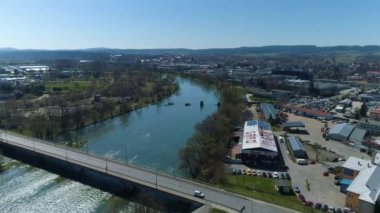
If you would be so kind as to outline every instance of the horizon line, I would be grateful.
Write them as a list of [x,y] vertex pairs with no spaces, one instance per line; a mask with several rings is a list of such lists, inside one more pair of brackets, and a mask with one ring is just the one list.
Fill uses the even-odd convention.
[[167,48],[163,47],[157,48],[129,48],[107,47],[98,47],[78,48],[74,48],[60,49],[62,48],[53,49],[45,48],[47,49],[41,48],[43,49],[35,48],[26,48],[4,47],[0,47],[0,51],[3,50],[13,51],[11,50],[20,51],[69,51],[92,50],[98,50],[96,49],[103,50],[157,50],[181,50],[179,49],[186,50],[198,50],[221,49],[231,49],[248,48],[252,48],[275,47],[286,47],[307,46],[321,48],[336,47],[340,47],[344,46],[349,47],[364,47],[373,46],[380,47],[380,45],[376,44],[360,45],[355,44],[345,45],[330,45],[322,46],[324,45],[304,44],[296,44],[292,45],[282,44],[273,44],[273,45],[251,46],[247,46],[225,47],[221,47],[199,48],[177,47]]

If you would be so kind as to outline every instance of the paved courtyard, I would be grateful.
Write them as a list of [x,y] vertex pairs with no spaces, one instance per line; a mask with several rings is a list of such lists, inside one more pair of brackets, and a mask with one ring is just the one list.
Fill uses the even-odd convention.
[[[341,193],[338,186],[334,185],[334,176],[330,174],[327,178],[321,174],[329,167],[326,165],[319,164],[311,165],[306,165],[302,166],[297,164],[292,161],[287,153],[285,145],[281,143],[280,147],[284,157],[285,162],[289,168],[288,172],[292,178],[292,184],[300,187],[301,193],[305,196],[306,200],[314,202],[318,202],[329,205],[342,208],[345,202],[345,194]],[[306,184],[306,180],[308,180],[310,184],[310,191],[307,191]]]

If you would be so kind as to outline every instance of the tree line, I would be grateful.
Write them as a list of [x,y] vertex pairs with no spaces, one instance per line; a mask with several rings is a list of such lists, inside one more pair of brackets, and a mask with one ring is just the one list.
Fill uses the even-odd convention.
[[[47,139],[74,129],[82,128],[87,125],[93,124],[118,115],[124,114],[150,103],[158,101],[174,93],[179,88],[174,76],[168,75],[163,76],[161,73],[145,71],[133,72],[135,71],[123,71],[113,80],[111,84],[105,88],[97,90],[92,88],[76,93],[60,94],[53,95],[39,99],[21,100],[9,101],[1,105],[0,112],[0,128],[13,130],[36,137]],[[93,91],[86,91],[91,89]]]
[[243,100],[243,93],[242,89],[226,84],[222,84],[217,87],[220,94],[221,100],[218,111],[201,122],[196,127],[196,132],[187,142],[184,148],[180,149],[181,168],[189,172],[189,175],[193,178],[212,183],[222,183],[226,181],[225,168],[223,160],[225,156],[229,153],[230,148],[231,135],[235,127],[242,124],[244,120],[248,119],[252,117],[251,111],[244,110],[245,106]]

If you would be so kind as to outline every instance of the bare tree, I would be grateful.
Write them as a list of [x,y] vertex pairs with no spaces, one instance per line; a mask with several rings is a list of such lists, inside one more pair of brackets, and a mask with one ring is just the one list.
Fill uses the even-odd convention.
[[315,142],[312,146],[312,148],[315,154],[315,158],[316,162],[319,162],[319,158],[322,152],[322,149],[320,149],[320,145],[316,143]]

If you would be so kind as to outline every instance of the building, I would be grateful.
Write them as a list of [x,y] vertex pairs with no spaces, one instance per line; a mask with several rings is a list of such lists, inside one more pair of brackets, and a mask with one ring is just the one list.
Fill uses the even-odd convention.
[[39,72],[44,73],[50,69],[49,66],[40,66],[32,65],[29,65],[25,66],[19,66],[20,69],[26,72]]
[[306,117],[314,118],[318,118],[326,120],[330,120],[334,119],[334,116],[330,113],[321,111],[314,109],[307,108],[291,104],[286,104],[282,106],[284,109],[295,113]]
[[294,121],[296,122],[286,122],[282,124],[282,130],[287,131],[291,130],[293,128],[305,128],[305,124],[303,122],[299,121]]
[[313,87],[312,89],[313,93],[320,95],[318,96],[322,96],[326,97],[329,96],[333,96],[337,94],[338,93],[338,89],[336,83],[330,83],[318,82],[314,82]]
[[292,192],[292,186],[290,181],[289,180],[279,179],[275,179],[275,187],[277,191],[283,194],[291,194]]
[[349,142],[355,143],[358,144],[362,144],[365,140],[365,138],[367,134],[367,130],[366,130],[359,128],[356,127],[352,132],[349,137]]
[[262,112],[264,116],[266,121],[270,121],[271,119],[273,120],[277,119],[278,115],[278,111],[275,109],[273,104],[261,103],[260,106],[261,112]]
[[366,168],[360,172],[360,174],[355,178],[347,189],[346,199],[345,204],[346,207],[350,208],[356,212],[374,213],[379,212],[380,196],[380,167],[374,164],[373,166]]
[[354,157],[351,156],[341,167],[342,167],[342,174],[341,178],[343,179],[347,179],[351,180],[355,179],[355,178],[360,172],[368,167],[372,166],[372,164],[370,161]]
[[334,126],[329,130],[328,137],[330,139],[344,142],[348,141],[349,137],[353,131],[354,130],[354,126],[351,125],[346,123],[341,123],[343,124],[338,124]]
[[259,162],[263,163],[262,162],[270,164],[275,164],[277,160],[278,156],[278,152],[276,143],[269,123],[259,120],[251,120],[245,122],[244,126],[243,137],[241,144],[240,154],[235,155],[239,158],[244,162],[253,163],[255,164]]
[[286,76],[293,76],[299,79],[304,80],[313,80],[313,76],[311,72],[309,72],[301,70],[284,70],[276,69],[271,71],[271,74],[275,76],[275,75]]
[[362,120],[358,122],[358,127],[359,127],[368,131],[369,134],[375,136],[380,136],[380,121],[379,121],[368,119],[364,120]]
[[380,121],[380,107],[375,107],[377,108],[372,109],[369,115],[369,117],[370,119]]
[[305,151],[303,146],[299,140],[299,139],[294,136],[290,136],[288,137],[287,138],[287,145],[290,152],[294,158],[299,159],[307,159],[307,155]]

